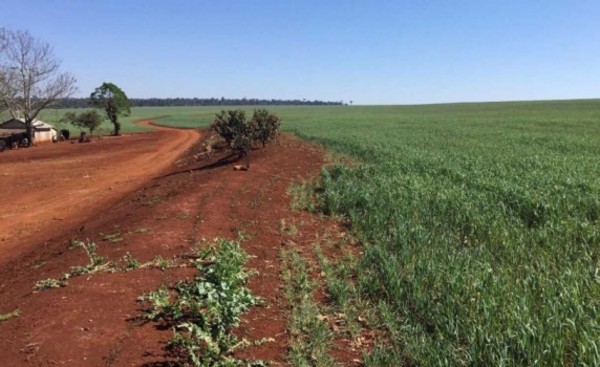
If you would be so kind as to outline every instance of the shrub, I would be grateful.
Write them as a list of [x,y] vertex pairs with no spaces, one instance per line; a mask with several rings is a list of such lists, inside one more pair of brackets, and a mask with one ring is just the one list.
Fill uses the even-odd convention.
[[280,125],[281,124],[280,119],[277,115],[269,113],[266,109],[259,109],[254,111],[252,121],[251,121],[253,133],[253,140],[257,142],[261,142],[264,149],[267,142],[274,140],[277,136]]
[[222,111],[216,115],[215,122],[211,125],[211,129],[224,139],[230,148],[241,156],[246,156],[250,151],[252,144],[252,127],[245,117],[245,112],[241,110],[231,110],[227,111]]
[[280,120],[278,116],[269,113],[267,110],[262,109],[260,110],[255,110],[251,121],[247,121],[243,110],[236,110],[222,111],[216,115],[215,120],[211,126],[211,129],[224,139],[227,145],[233,152],[238,154],[240,158],[245,157],[246,168],[249,168],[248,155],[254,143],[259,142],[265,147],[266,143],[276,138],[280,124]]
[[[81,129],[87,128],[91,134],[101,125],[102,121],[102,116],[95,110],[89,110],[77,114],[73,112],[67,112],[60,121],[64,122],[69,123]],[[67,134],[66,139],[68,139],[70,134]]]

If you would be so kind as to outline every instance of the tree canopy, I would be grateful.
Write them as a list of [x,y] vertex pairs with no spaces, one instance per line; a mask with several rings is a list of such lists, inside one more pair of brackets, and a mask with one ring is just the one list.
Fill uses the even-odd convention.
[[91,135],[101,124],[103,119],[101,115],[95,110],[88,110],[90,111],[85,111],[78,114],[74,112],[67,112],[60,121],[64,122],[69,123],[81,129],[88,129]]
[[121,124],[118,120],[119,116],[128,116],[130,113],[131,103],[124,91],[114,84],[109,82],[104,82],[101,86],[95,89],[90,96],[90,101],[91,105],[97,108],[103,109],[106,113],[107,118],[114,124],[114,135],[120,135]]

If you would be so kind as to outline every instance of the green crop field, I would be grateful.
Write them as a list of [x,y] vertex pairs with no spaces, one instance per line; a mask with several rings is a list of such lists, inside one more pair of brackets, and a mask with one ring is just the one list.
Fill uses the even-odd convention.
[[[398,106],[267,107],[282,117],[285,130],[358,160],[356,167],[333,166],[322,173],[321,211],[350,218],[354,232],[366,247],[354,279],[361,298],[371,303],[390,339],[366,359],[369,365],[565,365],[600,366],[600,100],[565,101]],[[134,132],[133,121],[150,117],[167,126],[194,127],[208,125],[220,107],[188,108],[134,108],[123,129]]]
[[375,304],[387,323],[392,339],[390,345],[376,351],[370,360],[372,365],[398,365],[407,361],[420,365],[579,365],[600,366],[600,101],[561,102],[465,104],[410,107],[364,107],[348,108],[320,119],[313,116],[303,122],[295,116],[286,127],[296,134],[358,159],[363,163],[354,168],[334,167],[323,173],[323,208],[326,212],[348,216],[355,232],[367,247],[357,273],[360,293]]

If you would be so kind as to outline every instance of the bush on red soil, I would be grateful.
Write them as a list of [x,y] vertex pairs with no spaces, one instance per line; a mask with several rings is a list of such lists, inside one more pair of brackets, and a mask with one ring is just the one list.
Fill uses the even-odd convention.
[[280,119],[277,115],[269,113],[266,109],[259,109],[254,111],[253,117],[251,123],[254,136],[253,135],[253,140],[257,142],[261,142],[263,147],[265,147],[266,143],[276,139],[281,123]]
[[248,152],[251,148],[253,144],[260,142],[264,146],[269,142],[276,139],[281,124],[281,120],[277,115],[270,113],[265,109],[255,110],[251,121],[246,121],[245,112],[242,110],[236,110],[222,111],[216,115],[215,120],[211,126],[211,129],[224,139],[229,147],[236,152]]
[[250,167],[247,156],[255,143],[261,142],[264,148],[266,143],[276,138],[280,124],[280,118],[264,109],[262,110],[255,110],[251,121],[247,121],[243,110],[236,110],[222,111],[216,115],[215,120],[211,126],[212,130],[225,140],[228,147],[241,158],[245,158],[246,168]]

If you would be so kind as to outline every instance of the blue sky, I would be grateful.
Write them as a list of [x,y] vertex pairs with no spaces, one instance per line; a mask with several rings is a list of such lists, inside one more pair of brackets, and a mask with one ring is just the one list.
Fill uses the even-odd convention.
[[276,0],[252,1],[173,1],[1,0],[0,5],[0,25],[12,29],[25,29],[53,45],[56,53],[63,61],[63,69],[71,72],[78,78],[79,96],[86,96],[105,80],[115,82],[131,97],[166,97],[297,98],[352,101],[356,104],[401,104],[472,101],[589,98],[600,98],[600,1],[526,1],[460,1],[314,1]]

